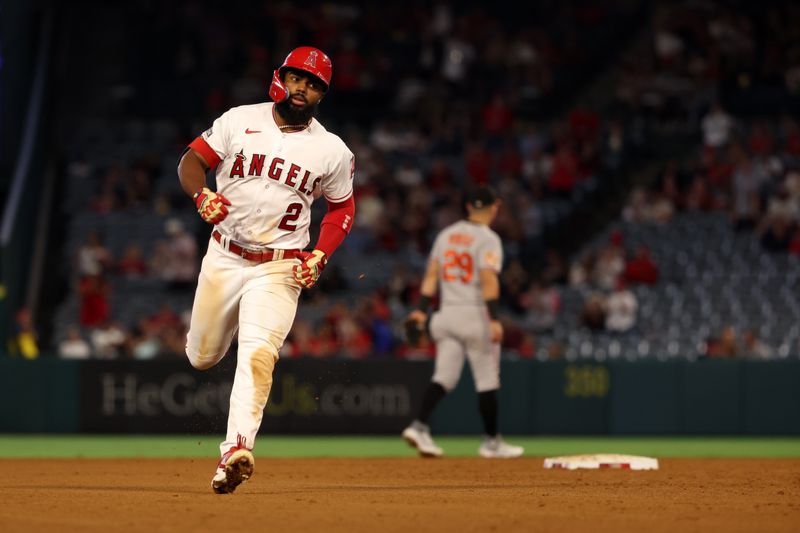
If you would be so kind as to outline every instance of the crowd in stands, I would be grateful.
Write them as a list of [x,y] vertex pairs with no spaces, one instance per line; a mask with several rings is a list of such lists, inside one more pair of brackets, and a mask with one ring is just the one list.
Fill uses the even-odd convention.
[[658,3],[652,10],[650,40],[628,51],[622,59],[622,72],[616,88],[616,106],[630,116],[656,117],[666,122],[690,120],[695,123],[716,98],[721,97],[733,101],[750,111],[777,112],[800,93],[800,54],[798,28],[800,9],[794,2],[773,2],[761,5],[744,2],[701,2],[679,1]]
[[664,167],[654,188],[637,187],[632,193],[624,214],[628,221],[668,223],[673,213],[680,210],[699,212],[722,211],[729,215],[732,227],[737,231],[751,231],[757,236],[765,250],[800,256],[800,126],[795,118],[787,115],[773,121],[760,119],[752,120],[737,119],[729,114],[719,105],[715,105],[702,120],[702,143],[695,156],[680,164],[673,161]]
[[[792,91],[796,58],[790,47],[798,12],[788,3],[780,3],[754,19],[718,4],[662,3],[652,10],[654,37],[624,56],[608,114],[586,106],[560,107],[581,89],[579,73],[606,66],[593,43],[635,30],[636,3],[620,1],[595,6],[549,1],[536,8],[540,18],[515,19],[515,12],[488,11],[477,3],[457,7],[444,4],[316,6],[325,16],[300,16],[305,7],[271,3],[241,19],[218,14],[213,25],[193,2],[135,6],[152,12],[147,24],[156,32],[122,68],[119,83],[127,87],[109,107],[122,120],[117,145],[154,136],[161,142],[142,142],[142,150],[96,161],[84,145],[66,168],[67,179],[93,191],[82,209],[101,215],[130,212],[154,214],[165,221],[163,237],[145,256],[146,242],[125,242],[115,257],[97,234],[86,235],[69,276],[71,289],[80,299],[80,314],[54,343],[63,357],[134,358],[181,356],[190,309],[164,306],[124,324],[110,302],[116,279],[160,279],[172,290],[192,293],[209,229],[197,219],[192,227],[175,218],[194,209],[177,185],[173,164],[186,144],[229,106],[265,100],[271,71],[296,42],[312,42],[331,53],[334,66],[333,90],[321,107],[321,121],[344,139],[357,157],[355,227],[316,290],[304,293],[294,326],[281,356],[430,358],[434,350],[429,340],[416,347],[407,346],[397,325],[418,297],[421,270],[406,258],[425,258],[435,232],[462,216],[461,193],[470,184],[489,183],[499,191],[504,206],[493,227],[504,242],[505,266],[502,276],[504,352],[527,358],[539,353],[538,336],[552,332],[563,318],[565,287],[584,291],[577,320],[583,329],[623,334],[636,328],[639,303],[632,287],[659,284],[659,268],[647,246],[628,250],[620,233],[598,251],[583,251],[570,260],[548,234],[594,191],[607,185],[604,178],[619,171],[644,141],[632,122],[681,118],[703,135],[703,148],[695,159],[666,164],[656,186],[634,188],[622,216],[629,222],[667,224],[677,212],[700,210],[729,210],[736,227],[757,232],[766,248],[800,252],[797,221],[800,178],[790,170],[800,144],[797,123],[790,115],[778,121],[736,121],[713,97],[746,67],[751,69],[751,85],[769,85],[785,72],[784,88]],[[387,280],[367,291],[356,291],[351,266],[376,254],[394,257]],[[565,341],[548,344],[547,358],[565,357]],[[765,65],[753,59],[762,50],[783,52]],[[730,343],[710,341],[709,354],[731,352]],[[763,353],[755,337],[739,344]],[[381,19],[394,20],[393,32],[382,31]],[[75,143],[92,141],[92,133],[78,134]],[[150,78],[136,76],[146,63]],[[132,19],[132,33],[145,19]]]

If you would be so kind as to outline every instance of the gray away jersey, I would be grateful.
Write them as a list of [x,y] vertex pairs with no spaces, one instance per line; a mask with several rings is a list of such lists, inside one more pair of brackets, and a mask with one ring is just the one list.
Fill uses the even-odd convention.
[[501,241],[498,235],[485,225],[462,220],[443,229],[435,240],[429,260],[437,260],[439,264],[439,282],[441,306],[484,305],[480,281],[480,270],[489,269],[499,274],[501,270],[503,258]]

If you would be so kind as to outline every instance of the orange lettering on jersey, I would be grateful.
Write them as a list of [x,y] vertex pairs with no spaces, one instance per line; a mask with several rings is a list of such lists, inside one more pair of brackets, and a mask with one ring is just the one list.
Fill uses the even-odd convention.
[[282,165],[286,162],[281,158],[274,158],[271,163],[268,172],[268,177],[274,180],[279,180],[283,168]]
[[474,237],[467,234],[454,233],[449,237],[448,242],[453,245],[466,246],[471,245],[474,240]]
[[465,284],[472,282],[474,274],[473,258],[468,252],[460,253],[452,249],[445,251],[444,256],[445,260],[443,264],[442,275],[442,279],[447,282],[459,281]]
[[285,181],[286,184],[294,188],[296,185],[295,179],[300,171],[301,170],[299,166],[295,164],[291,164],[288,174]]
[[261,154],[256,154],[254,153],[252,157],[251,163],[248,172],[248,176],[261,176],[263,169],[265,159],[265,155]]

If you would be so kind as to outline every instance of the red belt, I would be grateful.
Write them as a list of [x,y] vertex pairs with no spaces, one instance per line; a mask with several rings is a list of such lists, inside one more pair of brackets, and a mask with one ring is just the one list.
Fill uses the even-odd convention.
[[[263,263],[275,260],[292,259],[299,257],[301,251],[296,249],[288,250],[274,250],[270,249],[260,250],[251,250],[243,247],[229,240],[227,248],[232,253],[250,261]],[[217,229],[212,232],[213,238],[219,243],[221,243],[221,234]]]

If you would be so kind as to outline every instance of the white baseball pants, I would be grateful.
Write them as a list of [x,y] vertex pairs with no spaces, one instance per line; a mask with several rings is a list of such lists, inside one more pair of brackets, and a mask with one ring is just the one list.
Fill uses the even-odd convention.
[[190,328],[187,337],[186,353],[192,365],[198,369],[205,370],[217,364],[226,354],[238,327],[238,343],[237,364],[231,396],[226,439],[220,446],[221,455],[236,445],[239,434],[245,439],[246,446],[252,450],[272,385],[272,374],[279,352],[293,324],[301,289],[292,276],[292,267],[300,262],[294,259],[255,263],[244,259],[226,250],[212,238],[202,264],[192,311]]

